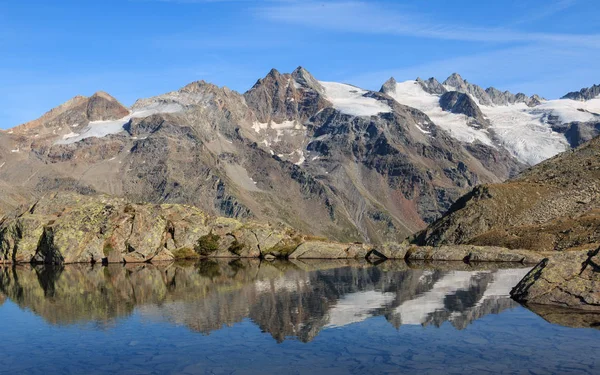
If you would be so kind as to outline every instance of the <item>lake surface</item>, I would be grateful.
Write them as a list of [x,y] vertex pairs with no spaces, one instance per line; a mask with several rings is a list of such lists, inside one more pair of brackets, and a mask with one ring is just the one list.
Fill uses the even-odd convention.
[[467,265],[462,263],[410,264],[387,261],[377,265],[346,261],[262,262],[247,260],[222,260],[186,264],[93,266],[73,265],[62,267],[0,266],[0,373],[64,374],[225,374],[268,373],[295,374],[438,373],[600,374],[600,315],[557,309],[522,307],[508,298],[508,293],[530,268],[501,268],[497,265]]

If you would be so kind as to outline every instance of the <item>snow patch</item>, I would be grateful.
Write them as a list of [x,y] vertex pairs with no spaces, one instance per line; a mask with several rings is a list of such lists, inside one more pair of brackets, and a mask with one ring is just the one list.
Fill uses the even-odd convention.
[[553,131],[549,125],[542,120],[548,114],[546,110],[537,107],[531,108],[522,102],[513,105],[503,106],[479,106],[490,122],[493,130],[501,144],[519,160],[530,165],[536,164],[568,149],[569,145],[564,135]]
[[332,82],[328,82],[318,81],[324,89],[326,98],[333,104],[333,107],[343,113],[354,116],[374,116],[380,113],[387,113],[392,111],[390,107],[385,103],[369,97],[365,97],[366,91],[351,85]]
[[549,111],[554,115],[559,117],[560,121],[564,123],[576,121],[581,122],[586,122],[598,120],[600,119],[600,98],[595,98],[584,102],[568,99],[560,99],[547,101],[535,107],[535,109]]
[[79,136],[79,134],[77,133],[72,132],[64,135],[63,136],[63,140],[70,139],[68,138],[73,138]]
[[[125,130],[124,125],[130,120],[131,116],[128,116],[122,119],[110,121],[94,121],[89,123],[86,127],[82,129],[81,133],[75,136],[64,138],[54,143],[57,144],[63,144],[63,145],[75,143],[87,138],[94,137],[101,138],[113,134],[117,134]],[[75,134],[76,133],[72,133],[68,135]]]
[[298,165],[302,165],[306,160],[305,156],[303,151],[299,149],[299,150],[294,151],[299,155],[299,160],[295,163],[293,164]]

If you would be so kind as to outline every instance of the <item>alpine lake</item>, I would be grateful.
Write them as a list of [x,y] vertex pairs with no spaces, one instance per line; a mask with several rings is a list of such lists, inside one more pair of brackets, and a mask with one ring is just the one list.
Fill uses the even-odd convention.
[[0,265],[0,374],[13,374],[377,374],[381,373],[432,374],[600,374],[600,314],[539,306],[522,306],[510,299],[509,292],[530,269],[516,264],[414,263],[387,261],[377,264],[354,261],[264,261],[240,259],[221,259],[186,263],[41,266],[25,265]]

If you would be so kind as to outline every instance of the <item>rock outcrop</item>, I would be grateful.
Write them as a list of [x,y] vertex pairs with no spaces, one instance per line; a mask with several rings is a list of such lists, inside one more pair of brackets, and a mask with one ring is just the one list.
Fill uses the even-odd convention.
[[440,105],[443,110],[459,114],[463,114],[471,118],[477,126],[486,127],[488,123],[480,109],[474,101],[467,94],[454,91],[449,91],[440,96]]
[[520,302],[531,304],[553,305],[571,308],[595,310],[600,311],[600,248],[592,251],[586,251],[564,252],[545,259],[528,273],[511,292],[512,298]]
[[387,259],[402,259],[423,261],[500,262],[535,263],[541,259],[541,255],[530,251],[487,247],[467,246],[417,247],[404,243],[389,242],[381,245],[371,245],[360,243],[329,242],[325,238],[303,235],[284,224],[265,224],[254,221],[241,221],[229,218],[211,216],[192,206],[172,204],[133,204],[123,199],[100,195],[95,196],[72,193],[56,193],[41,199],[31,206],[26,206],[0,219],[0,263],[26,263],[49,264],[84,263],[137,263],[170,261],[176,259],[218,258],[311,259],[367,259],[375,262]]
[[479,186],[458,200],[444,216],[412,239],[415,244],[432,246],[466,244],[485,246],[498,246],[517,249],[528,249],[536,251],[559,251],[597,248],[600,244],[600,139],[596,138],[573,151],[568,151],[527,170],[515,178],[502,184]]
[[588,88],[583,88],[579,91],[570,92],[563,96],[562,99],[568,99],[584,101],[589,100],[596,98],[600,95],[600,85],[594,85]]

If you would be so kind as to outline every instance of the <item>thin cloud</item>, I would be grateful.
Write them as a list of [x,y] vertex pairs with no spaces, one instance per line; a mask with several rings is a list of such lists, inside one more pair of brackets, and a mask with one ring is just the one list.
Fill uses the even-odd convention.
[[514,26],[526,23],[529,23],[547,18],[572,7],[577,4],[577,0],[558,0],[560,1],[550,2],[545,8],[538,9],[534,12],[530,12],[524,17],[519,18],[511,22],[511,26]]
[[266,6],[256,9],[256,14],[260,17],[273,21],[335,31],[369,34],[381,34],[461,41],[506,43],[523,42],[539,42],[568,43],[597,49],[600,45],[600,35],[594,34],[588,35],[521,32],[505,28],[494,28],[468,27],[457,25],[435,23],[418,14],[404,13],[384,8],[377,4],[357,1],[318,3],[313,2],[293,3]]

